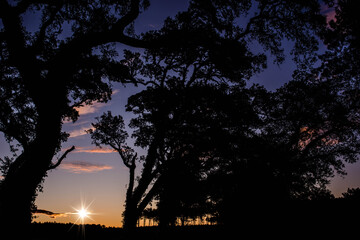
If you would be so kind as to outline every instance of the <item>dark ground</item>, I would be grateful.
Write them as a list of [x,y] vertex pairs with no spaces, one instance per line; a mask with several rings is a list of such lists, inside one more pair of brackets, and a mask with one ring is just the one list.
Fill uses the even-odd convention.
[[157,227],[138,227],[134,233],[126,233],[122,228],[109,228],[99,225],[83,225],[47,223],[32,223],[32,239],[37,240],[98,240],[126,240],[130,239],[157,240],[167,239],[172,240],[180,239],[185,240],[207,240],[218,239],[222,240],[233,239],[334,239],[357,239],[360,232],[360,202],[356,201],[319,201],[315,202],[302,202],[286,206],[282,206],[276,205],[253,208],[241,208],[241,211],[230,209],[231,219],[224,225],[210,225],[175,227],[161,230]]
[[220,239],[224,236],[224,232],[221,226],[191,226],[170,228],[166,231],[161,231],[156,227],[141,227],[137,229],[135,233],[129,234],[125,233],[123,229],[119,228],[106,228],[99,225],[86,225],[84,230],[82,226],[69,224],[42,223],[42,224],[35,223],[33,226],[33,240],[43,240],[47,239],[56,240],[61,239],[74,240],[78,240],[82,239],[91,240],[99,239],[104,240],[111,240],[115,239],[119,240],[124,239],[144,239],[148,240],[157,239]]

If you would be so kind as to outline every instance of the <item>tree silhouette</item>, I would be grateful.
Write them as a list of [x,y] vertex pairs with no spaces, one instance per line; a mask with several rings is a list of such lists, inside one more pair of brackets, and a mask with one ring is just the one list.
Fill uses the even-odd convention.
[[[290,189],[291,195],[300,196],[309,191],[315,190],[317,186],[323,189],[327,183],[329,178],[333,176],[334,172],[343,173],[344,166],[343,161],[354,162],[359,151],[357,125],[353,120],[348,118],[351,111],[338,93],[338,89],[333,88],[326,83],[317,83],[298,81],[292,81],[277,91],[272,99],[275,100],[275,109],[269,108],[270,123],[264,127],[264,136],[268,135],[275,148],[279,155],[272,157],[274,159],[280,159],[281,156],[288,158],[289,164],[285,164],[289,169],[283,170],[292,172],[291,177],[299,178],[295,182],[299,181],[300,186],[293,185]],[[280,149],[287,151],[281,153]],[[302,189],[302,186],[307,189]]]
[[258,117],[258,121],[247,126],[253,130],[252,134],[247,133],[242,139],[238,139],[232,144],[242,147],[237,151],[229,151],[234,155],[229,158],[223,157],[222,161],[218,163],[217,171],[212,172],[207,179],[211,198],[219,214],[218,222],[230,223],[239,223],[236,215],[241,213],[243,221],[250,218],[255,220],[257,216],[269,216],[276,213],[267,211],[274,209],[282,210],[281,204],[288,205],[290,200],[321,200],[334,198],[326,188],[328,183],[335,173],[344,174],[344,162],[352,163],[356,161],[359,153],[359,119],[353,115],[355,108],[345,101],[340,88],[336,88],[327,81],[308,79],[308,81],[296,80],[291,81],[274,92],[269,92],[262,88],[255,86],[249,89],[249,97],[252,103],[251,107]]
[[342,193],[342,197],[347,200],[359,200],[360,198],[360,188],[348,188],[347,191],[348,192]]
[[[254,133],[249,127],[257,121],[257,117],[251,107],[248,91],[242,87],[237,86],[229,87],[224,84],[217,86],[194,84],[192,86],[172,88],[168,86],[163,89],[158,87],[150,88],[130,98],[128,105],[140,116],[130,121],[135,130],[136,143],[145,147],[153,144],[156,134],[161,131],[161,143],[157,147],[157,157],[152,168],[160,169],[156,184],[159,185],[158,201],[160,226],[172,225],[177,217],[185,216],[187,211],[194,210],[200,206],[205,209],[208,193],[204,192],[202,186],[208,175],[220,166],[218,162],[228,163],[222,159],[236,161],[233,156],[237,153],[246,151],[241,144],[246,142],[246,137]],[[206,214],[205,210],[199,216]]]
[[[111,112],[108,112],[97,118],[97,122],[92,124],[95,129],[91,129],[86,132],[91,133],[91,138],[93,139],[93,143],[99,146],[105,145],[109,146],[118,152],[124,164],[129,170],[129,180],[128,187],[126,193],[126,199],[124,215],[124,229],[130,230],[137,225],[136,223],[140,215],[147,204],[141,204],[140,199],[136,200],[134,199],[135,177],[136,161],[138,161],[137,153],[134,153],[134,151],[131,147],[127,146],[125,142],[128,137],[128,133],[124,130],[125,126],[122,116],[112,116]],[[144,205],[143,210],[138,210],[138,205]],[[141,195],[146,195],[145,191]],[[143,198],[147,199],[150,197],[145,197]],[[150,196],[151,192],[147,194]],[[152,197],[151,199],[146,201],[151,201]]]
[[[10,230],[15,221],[26,230],[31,218],[30,208],[36,189],[46,175],[47,171],[53,166],[51,161],[54,155],[59,151],[61,143],[69,136],[61,131],[62,123],[66,117],[76,121],[78,114],[73,108],[96,101],[107,101],[111,95],[111,88],[109,84],[101,80],[104,76],[114,81],[131,82],[132,79],[126,67],[113,60],[114,52],[112,47],[106,44],[114,41],[129,42],[132,38],[126,36],[123,32],[145,7],[145,2],[133,1],[129,4],[125,3],[111,3],[101,4],[94,0],[91,4],[80,1],[71,2],[21,1],[11,4],[7,1],[0,1],[1,31],[0,35],[1,47],[1,71],[1,121],[0,128],[9,142],[15,140],[22,146],[22,152],[11,164],[1,185],[0,211],[4,222],[4,229]],[[32,31],[26,28],[21,15],[34,12],[41,20],[36,30]],[[73,28],[68,38],[63,37],[64,25],[67,21]],[[99,55],[92,50],[97,46],[99,50]],[[112,7],[116,11],[109,11]]]
[[[0,212],[9,229],[14,221],[25,227],[31,219],[30,207],[37,187],[46,175],[47,171],[54,166],[51,161],[68,135],[61,131],[63,120],[67,118],[76,121],[78,113],[74,108],[97,101],[107,102],[111,96],[111,85],[103,79],[125,83],[134,82],[134,72],[129,69],[131,60],[120,62],[116,59],[117,51],[112,43],[117,42],[128,46],[160,50],[167,54],[173,51],[175,56],[187,46],[200,46],[206,57],[216,70],[233,80],[246,78],[264,66],[264,55],[251,53],[248,47],[250,42],[255,39],[275,56],[278,63],[283,60],[281,37],[297,41],[295,54],[314,49],[312,31],[317,31],[324,21],[320,14],[317,0],[288,2],[264,0],[255,1],[258,10],[243,27],[235,26],[236,19],[241,15],[246,15],[251,9],[252,1],[214,1],[209,3],[195,0],[191,1],[188,11],[178,14],[175,18],[166,20],[162,29],[139,36],[135,35],[132,22],[150,5],[148,0],[118,1],[60,1],[54,2],[25,0],[13,2],[0,0],[0,40],[1,104],[0,129],[10,142],[15,140],[22,146],[22,152],[11,164],[1,186]],[[25,14],[32,14],[40,18],[39,24],[34,23],[34,28],[28,28],[21,17]],[[211,69],[197,71],[205,80]],[[71,25],[71,31],[65,31],[65,25]]]

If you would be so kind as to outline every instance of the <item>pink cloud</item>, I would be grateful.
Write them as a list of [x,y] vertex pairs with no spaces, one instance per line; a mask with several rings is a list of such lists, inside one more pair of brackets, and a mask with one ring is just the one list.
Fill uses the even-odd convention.
[[119,93],[121,91],[118,89],[116,89],[112,91],[112,95],[115,95]]
[[325,4],[323,5],[322,6],[321,12],[325,17],[326,15],[326,20],[328,24],[331,20],[337,21],[336,20],[336,15],[335,8],[333,7],[329,7]]
[[90,105],[86,105],[79,107],[77,107],[74,109],[78,111],[80,116],[83,115],[94,113],[98,111],[98,110],[107,105],[104,103],[94,102]]
[[62,163],[60,166],[62,169],[67,170],[73,173],[90,173],[97,172],[105,170],[109,170],[113,168],[113,167],[108,165],[98,164],[83,162],[79,161],[79,162],[66,163]]
[[109,148],[102,148],[86,147],[76,147],[76,150],[73,152],[80,153],[111,153],[116,152],[113,149]]
[[83,127],[78,129],[72,130],[69,134],[71,135],[68,137],[72,138],[81,136],[87,134],[86,131],[87,130],[91,129],[95,130],[94,129],[93,127]]
[[65,213],[55,213],[47,210],[39,209],[38,209],[36,210],[32,213],[37,214],[41,214],[49,216],[51,218],[62,217],[66,217],[69,215]]

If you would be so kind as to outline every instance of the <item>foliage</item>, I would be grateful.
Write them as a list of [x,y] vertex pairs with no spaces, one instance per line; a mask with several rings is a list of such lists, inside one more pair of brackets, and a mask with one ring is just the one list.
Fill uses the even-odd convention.
[[266,154],[270,161],[269,164],[274,167],[276,173],[284,178],[288,185],[291,195],[300,196],[314,190],[318,187],[323,188],[328,184],[330,178],[334,176],[334,171],[343,175],[344,164],[344,160],[351,163],[356,161],[359,149],[358,140],[358,126],[347,116],[352,109],[349,109],[338,95],[338,90],[333,88],[326,83],[316,83],[297,81],[295,80],[288,83],[270,96],[270,101],[264,107],[266,113],[265,118],[265,124],[261,134],[264,141],[264,145],[270,147]]
[[359,200],[360,198],[360,188],[348,188],[347,191],[348,192],[342,193],[342,197],[345,199],[350,200]]

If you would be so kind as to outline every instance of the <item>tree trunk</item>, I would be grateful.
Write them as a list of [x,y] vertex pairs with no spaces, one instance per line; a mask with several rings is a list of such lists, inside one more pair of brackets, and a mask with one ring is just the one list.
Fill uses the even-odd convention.
[[1,187],[0,197],[1,195],[0,205],[1,227],[3,236],[11,236],[12,239],[22,239],[22,233],[28,233],[30,229],[31,215],[31,207],[35,189],[32,189],[32,185],[25,175],[18,175],[20,176],[10,180],[5,179]]
[[126,231],[131,232],[133,232],[136,228],[137,222],[139,218],[139,215],[137,211],[136,205],[132,203],[130,204],[127,203],[126,206],[124,213],[124,218],[123,223],[124,221],[123,227]]
[[[126,165],[129,169],[130,174],[129,175],[129,186],[126,193],[126,199],[124,215],[123,226],[126,231],[131,232],[135,230],[137,221],[139,216],[138,217],[137,208],[137,203],[134,199],[133,197],[133,193],[135,177],[135,167],[136,169],[135,160],[136,156],[135,156],[132,161],[130,165]],[[126,162],[124,159],[124,163]]]
[[6,176],[1,185],[0,192],[0,205],[1,227],[5,228],[1,231],[4,236],[12,236],[12,239],[26,239],[21,237],[25,235],[28,236],[32,216],[31,212],[36,195],[36,189],[45,177],[59,143],[61,128],[61,117],[54,121],[54,116],[48,117],[44,121],[40,121],[39,129],[37,133],[37,138],[25,148],[22,153],[11,166]]
[[22,166],[5,178],[1,188],[1,194],[0,215],[3,222],[2,226],[7,227],[3,230],[11,232],[9,236],[16,234],[27,233],[30,228],[31,218],[32,214],[31,213],[32,207],[36,194],[36,190],[46,173],[46,168],[40,169],[40,166],[31,163],[34,158],[39,158],[26,151],[16,160],[23,162]]

